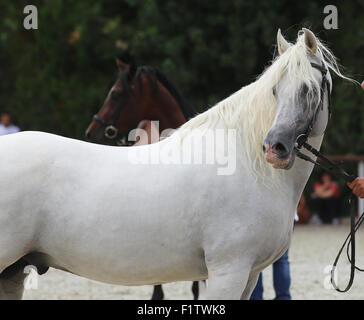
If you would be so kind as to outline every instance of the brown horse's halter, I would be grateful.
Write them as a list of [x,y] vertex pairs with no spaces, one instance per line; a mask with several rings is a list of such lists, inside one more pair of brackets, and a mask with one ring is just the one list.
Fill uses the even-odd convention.
[[100,117],[97,113],[93,116],[93,120],[97,122],[103,126],[104,128],[104,133],[105,137],[111,140],[116,139],[116,138],[118,135],[118,130],[115,126],[116,121],[119,119],[120,113],[119,111],[118,113],[118,117],[115,117],[113,120],[109,122]]
[[[327,77],[328,70],[322,62],[321,66],[312,62],[311,66],[321,71],[322,76],[321,89],[321,98],[314,116],[305,134],[298,136],[294,148],[297,156],[302,159],[320,167],[347,182],[352,182],[356,177],[347,173],[343,168],[329,160],[316,149],[307,142],[310,133],[317,118],[318,113],[323,109],[325,92],[327,92],[328,99],[329,117],[330,119],[331,111],[330,86]],[[348,201],[351,211],[351,225],[350,232],[339,251],[337,256],[335,259],[331,272],[331,282],[334,288],[339,292],[347,292],[351,287],[353,283],[355,274],[355,270],[364,271],[364,270],[355,265],[355,234],[364,220],[364,214],[363,212],[355,224],[355,212],[353,204],[354,197],[352,193]],[[351,265],[350,278],[348,283],[345,289],[340,289],[335,282],[335,272],[338,261],[345,246],[347,246],[347,257]],[[319,162],[300,152],[301,148],[304,148],[322,161]],[[349,254],[349,247],[351,250],[351,254]]]
[[[114,117],[112,121],[107,121],[101,117],[97,114],[93,115],[93,120],[97,122],[103,127],[104,127],[104,136],[109,139],[112,140],[116,139],[118,137],[119,131],[116,126],[116,124],[120,117],[122,107],[121,103],[120,105],[117,112]],[[134,83],[129,87],[133,90],[135,87]]]

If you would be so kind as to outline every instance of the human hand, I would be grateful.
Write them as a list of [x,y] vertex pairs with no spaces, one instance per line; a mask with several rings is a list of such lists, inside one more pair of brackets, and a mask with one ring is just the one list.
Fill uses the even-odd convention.
[[356,178],[353,182],[349,183],[346,184],[351,188],[353,193],[357,196],[361,198],[364,198],[364,178]]

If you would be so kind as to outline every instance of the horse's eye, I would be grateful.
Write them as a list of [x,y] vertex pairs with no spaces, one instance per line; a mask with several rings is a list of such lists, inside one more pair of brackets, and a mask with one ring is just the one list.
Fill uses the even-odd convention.
[[118,100],[120,98],[121,94],[121,93],[116,91],[112,91],[111,94],[112,101],[113,100]]
[[273,95],[276,96],[276,89],[275,86],[272,90]]

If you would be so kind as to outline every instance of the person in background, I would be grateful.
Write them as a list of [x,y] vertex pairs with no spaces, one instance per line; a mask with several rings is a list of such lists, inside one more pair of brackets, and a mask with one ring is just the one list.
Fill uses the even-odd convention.
[[4,135],[9,134],[16,133],[20,131],[19,127],[18,127],[12,123],[12,118],[10,113],[8,112],[2,112],[0,118],[0,135]]
[[338,201],[340,196],[340,192],[338,184],[334,181],[329,173],[323,172],[321,176],[319,181],[315,183],[314,188],[314,192],[311,196],[314,198],[318,208],[318,214],[321,221],[325,224],[330,224],[337,221],[337,213]]
[[[273,263],[273,285],[276,296],[274,300],[291,300],[290,287],[291,282],[290,273],[290,267],[288,257],[288,249],[283,255],[283,256]],[[257,284],[251,296],[250,300],[263,300],[263,282],[262,271],[259,275]]]

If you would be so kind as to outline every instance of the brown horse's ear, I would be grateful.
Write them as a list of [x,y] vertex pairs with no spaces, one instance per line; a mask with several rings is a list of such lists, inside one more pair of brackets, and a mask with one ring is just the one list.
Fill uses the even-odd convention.
[[120,71],[123,71],[127,66],[127,64],[123,63],[120,59],[116,58],[115,57],[116,63]]

